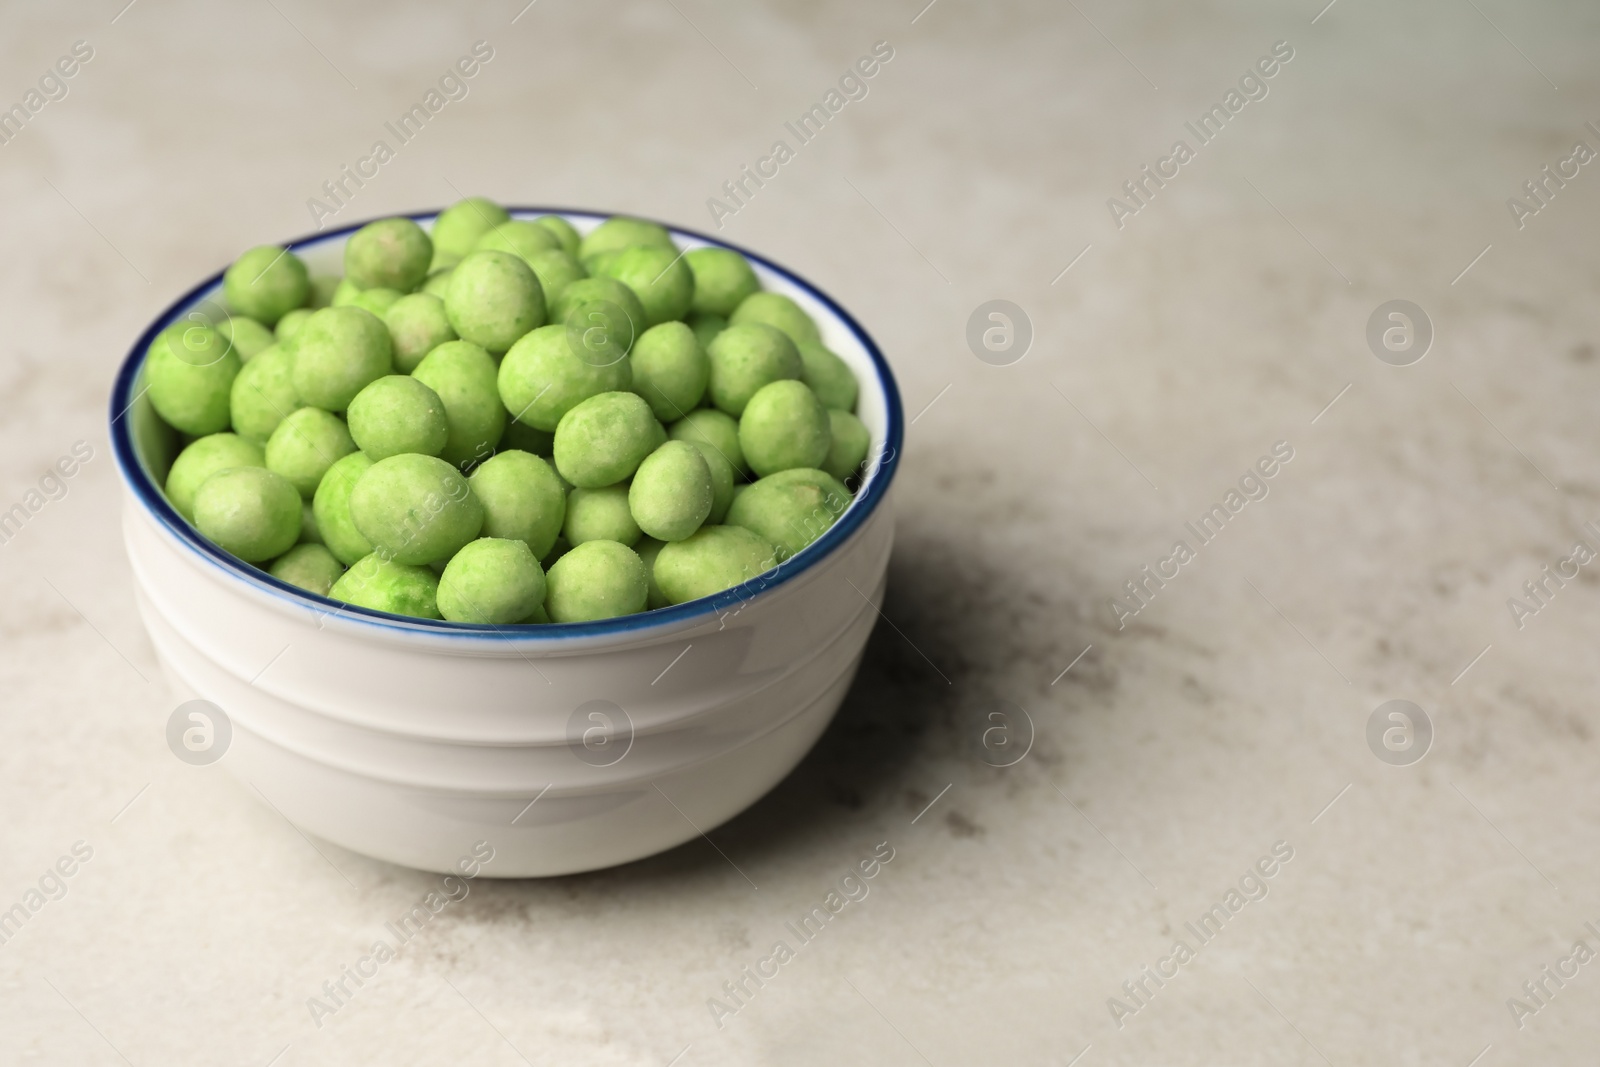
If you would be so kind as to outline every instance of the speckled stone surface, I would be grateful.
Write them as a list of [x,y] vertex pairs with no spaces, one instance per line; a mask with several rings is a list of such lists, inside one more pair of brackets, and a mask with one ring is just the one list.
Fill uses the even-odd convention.
[[[1079,4],[660,4],[244,5],[115,0],[0,15],[0,106],[19,101],[80,40],[94,54],[0,151],[0,507],[24,506],[0,548],[0,910],[26,901],[60,857],[93,850],[0,948],[0,1064],[1080,1064],[1583,1064],[1600,1048],[1600,962],[1581,962],[1600,928],[1597,563],[1531,602],[1522,587],[1600,538],[1597,318],[1599,166],[1572,162],[1575,141],[1600,151],[1595,8],[1575,2]],[[713,836],[623,869],[538,882],[476,882],[329,1016],[307,1006],[439,881],[304,838],[221,768],[182,765],[162,739],[171,703],[133,604],[104,408],[114,367],[156,311],[246,247],[314,229],[310,200],[480,41],[494,55],[326,224],[487,195],[508,203],[597,206],[710,229],[707,199],[786,138],[794,156],[722,221],[722,233],[793,267],[842,299],[889,353],[913,416],[896,502],[900,527],[885,615],[838,721],[788,781]],[[1367,318],[1393,298],[1420,304],[1436,334],[1422,361],[1393,367],[1368,350]],[[1367,745],[1368,716],[1392,698],[1420,705],[1435,735],[1421,762],[1389,766]],[[996,367],[968,349],[968,317],[991,298],[1023,307],[1034,334],[1025,358]],[[785,130],[881,40],[894,55],[807,144]],[[787,928],[883,842],[894,858],[804,947]],[[1207,544],[1188,529],[1280,442],[1293,453]],[[1225,94],[1281,40],[1294,54],[1230,113]],[[762,987],[744,977],[781,939],[797,950]],[[1206,144],[1187,129],[1216,103],[1229,120]],[[1120,625],[1111,601],[1138,580],[1146,602]],[[81,440],[71,479],[40,479]],[[1550,165],[1542,206],[1522,188]],[[1107,207],[1136,178],[1148,196]]]

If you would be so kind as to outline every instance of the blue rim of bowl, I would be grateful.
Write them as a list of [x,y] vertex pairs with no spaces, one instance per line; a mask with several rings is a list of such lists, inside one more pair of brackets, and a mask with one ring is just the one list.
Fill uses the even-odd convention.
[[[592,622],[500,626],[422,619],[366,609],[305,591],[229,554],[203,537],[173,509],[135,451],[127,415],[136,399],[131,390],[153,338],[222,281],[224,271],[211,276],[171,303],[137,339],[118,372],[110,399],[110,430],[114,455],[123,477],[143,506],[183,543],[209,562],[256,587],[323,614],[342,616],[387,630],[407,633],[536,642],[642,633],[712,616],[791,581],[845,543],[881,503],[897,470],[903,439],[903,408],[892,371],[873,339],[841,305],[804,278],[770,259],[705,233],[659,222],[674,234],[732,250],[772,271],[817,299],[840,320],[867,352],[885,399],[886,423],[881,457],[871,478],[834,525],[802,552],[762,575],[710,597],[640,613]],[[350,234],[374,219],[366,219],[335,230],[318,231],[286,243],[295,252]],[[574,208],[506,207],[513,217],[551,214],[604,220],[610,215]],[[404,216],[419,221],[435,219],[440,211],[424,211]]]

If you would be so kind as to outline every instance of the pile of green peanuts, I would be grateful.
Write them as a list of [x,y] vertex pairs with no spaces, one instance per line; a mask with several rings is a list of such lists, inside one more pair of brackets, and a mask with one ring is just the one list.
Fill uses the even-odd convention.
[[789,297],[764,290],[746,258],[721,246],[679,251],[666,228],[618,215],[582,235],[560,215],[513,220],[500,205],[474,196],[440,213],[430,233],[406,217],[376,220],[352,234],[344,249],[344,277],[312,276],[298,256],[277,245],[250,249],[224,275],[225,315],[193,315],[158,334],[143,362],[149,403],[184,443],[164,482],[171,506],[217,546],[294,586],[363,608],[406,616],[493,625],[581,622],[627,615],[714,595],[773,568],[814,542],[848,506],[868,455],[869,433],[855,413],[859,383],[843,359],[823,345],[815,321]]

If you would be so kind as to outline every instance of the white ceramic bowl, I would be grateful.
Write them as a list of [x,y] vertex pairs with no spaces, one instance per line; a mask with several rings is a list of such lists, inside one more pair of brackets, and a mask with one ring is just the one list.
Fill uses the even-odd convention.
[[[205,540],[171,508],[159,488],[178,443],[143,396],[143,355],[158,331],[220,298],[220,274],[170,306],[139,338],[118,375],[111,400],[111,441],[125,485],[124,532],[141,613],[178,700],[205,699],[226,711],[233,733],[222,763],[301,829],[361,853],[410,867],[447,872],[482,839],[496,850],[484,876],[552,876],[624,863],[673,847],[731,818],[776,784],[807,752],[840,706],[876,618],[894,531],[887,495],[901,448],[903,416],[892,374],[872,339],[831,298],[782,268],[743,249],[767,289],[791,296],[817,320],[826,343],[850,364],[862,385],[858,413],[872,434],[870,473],[852,505],[819,540],[776,570],[717,596],[639,615],[590,623],[500,628],[418,620],[361,609],[306,593],[230,556]],[[291,244],[314,271],[339,272],[350,226]],[[722,244],[701,234],[673,231],[682,247]],[[582,231],[604,216],[561,210]],[[545,210],[514,210],[515,217],[535,217]]]

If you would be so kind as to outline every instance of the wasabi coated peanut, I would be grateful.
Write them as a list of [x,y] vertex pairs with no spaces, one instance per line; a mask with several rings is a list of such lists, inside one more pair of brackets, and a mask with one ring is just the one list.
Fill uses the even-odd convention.
[[281,346],[273,346],[261,352],[240,370],[233,382],[230,392],[231,422],[236,433],[263,446],[284,417],[302,406],[293,384],[293,356]]
[[296,543],[301,529],[301,499],[295,488],[286,478],[263,467],[244,466],[225,469],[214,473],[199,486],[194,498],[194,522],[200,532],[220,547],[247,562],[259,562],[281,555]]
[[523,257],[538,278],[548,306],[553,306],[560,298],[567,286],[586,277],[586,272],[574,257],[563,249],[557,248],[538,252]]
[[488,199],[480,197],[468,197],[453,205],[440,214],[434,224],[431,235],[437,259],[447,260],[452,263],[466,256],[484,233],[509,220],[509,215],[503,208]]
[[441,344],[456,339],[456,334],[449,322],[442,298],[423,292],[400,297],[385,312],[384,319],[391,336],[395,369],[402,373],[411,373],[430,351]]
[[642,537],[633,547],[645,566],[647,577],[647,610],[670,606],[671,602],[661,590],[654,576],[654,566],[657,556],[666,543],[647,537]]
[[414,290],[427,275],[433,256],[433,244],[427,233],[410,218],[394,217],[372,222],[364,226],[349,238],[344,248],[344,262],[347,279],[362,290],[384,288],[404,293]]
[[422,381],[411,376],[398,374],[383,377],[365,387],[351,402],[348,411],[349,434],[360,449],[376,462],[402,453],[417,453],[436,457],[444,447],[450,433],[444,405],[437,393]]
[[665,544],[659,551],[654,562],[653,577],[664,597],[672,604],[681,604],[732,588],[770,569],[780,561],[773,545],[755,532],[736,526],[705,526],[685,540]]
[[715,247],[706,247],[689,251],[684,258],[693,275],[693,298],[691,307],[694,312],[713,315],[725,320],[749,296],[759,290],[760,284],[752,268],[742,255],[730,249]]
[[795,345],[787,335],[777,328],[761,323],[731,324],[714,338],[708,350],[711,369],[709,392],[712,401],[717,408],[735,417],[740,416],[751,397],[763,386],[779,380],[800,380],[803,373],[803,363]]
[[227,269],[224,278],[224,295],[233,309],[268,326],[274,325],[285,313],[306,303],[310,290],[310,280],[305,265],[297,256],[279,246],[268,245],[249,249]]
[[560,241],[554,233],[547,228],[525,220],[509,220],[484,233],[473,247],[473,251],[492,250],[513,254],[527,262],[531,255],[539,252],[560,249]]
[[386,288],[374,288],[357,292],[341,305],[335,305],[358,307],[368,311],[380,319],[385,319],[390,308],[402,298],[403,294],[397,290]]
[[188,445],[175,459],[165,481],[165,492],[172,505],[183,517],[192,521],[194,496],[200,485],[212,474],[228,468],[249,466],[265,467],[261,445],[232,433],[215,433],[198,439]]
[[747,463],[757,475],[764,476],[795,468],[819,468],[828,457],[832,440],[828,411],[803,382],[784,379],[764,386],[749,400],[739,421],[739,439]]
[[452,465],[435,457],[406,453],[375,462],[357,481],[349,499],[350,515],[358,531],[372,543],[376,554],[402,564],[424,565],[445,560],[480,534],[485,511],[465,480]]
[[330,598],[372,610],[436,620],[442,618],[437,605],[438,578],[427,566],[408,565],[385,559],[375,552],[359,560],[337,580],[327,594]]
[[200,436],[228,429],[230,424],[230,396],[232,384],[241,367],[241,361],[229,341],[209,326],[193,322],[179,322],[162,331],[152,343],[146,355],[144,370],[150,400],[156,411],[167,423],[183,433]]
[[645,458],[666,440],[665,432],[642,398],[631,392],[608,392],[582,401],[565,414],[556,428],[553,451],[556,470],[572,485],[583,488],[597,488],[615,484],[629,478]]
[[697,409],[669,427],[670,438],[704,445],[727,460],[741,480],[749,471],[739,440],[737,421],[726,413],[713,409]]
[[295,336],[292,345],[294,356],[293,383],[299,399],[307,405],[335,412],[345,410],[353,398],[368,384],[392,372],[392,344],[387,328],[381,320],[364,310],[353,307],[332,307],[316,311]]
[[554,623],[590,621],[632,614],[644,610],[648,596],[648,580],[642,560],[629,547],[616,542],[595,539],[573,547],[553,563],[546,573],[546,612]]
[[609,363],[593,363],[581,358],[570,343],[567,326],[552,324],[535,330],[522,338],[508,351],[498,371],[497,386],[503,404],[513,419],[541,430],[554,431],[565,414],[582,401],[601,394],[627,389],[632,380],[631,361],[625,357]]
[[242,362],[247,362],[275,342],[274,332],[255,320],[242,316],[227,316],[217,326],[217,330],[225,338],[231,342]]
[[341,278],[332,293],[328,306],[336,307],[349,306],[362,290],[347,278]]
[[448,293],[449,284],[454,268],[453,266],[433,271],[424,282],[419,291],[437,297],[442,301]]
[[282,420],[266,443],[264,451],[266,467],[286,478],[305,499],[311,499],[326,471],[338,460],[355,451],[357,447],[346,424],[336,416],[317,408],[299,408]]
[[341,563],[350,566],[373,551],[373,545],[355,526],[350,514],[350,496],[359,477],[373,466],[373,461],[362,452],[354,452],[337,461],[325,474],[317,488],[312,501],[313,514],[321,540]]
[[528,265],[515,255],[498,251],[481,251],[469,254],[453,270],[445,304],[450,324],[459,337],[479,345],[492,353],[505,353],[516,340],[545,322],[545,300],[536,275]]
[[743,527],[759,534],[773,544],[781,561],[795,555],[822,535],[851,503],[851,497],[843,485],[821,470],[791,469],[762,479],[736,495],[727,515],[727,524]]
[[820,343],[820,333],[814,321],[794,300],[782,294],[769,292],[755,292],[745,298],[729,316],[730,325],[749,323],[763,323],[780,329],[797,344],[808,342]]
[[296,308],[285,314],[278,322],[274,332],[275,339],[281,344],[288,342],[298,331],[314,312],[312,308]]
[[567,498],[563,535],[568,543],[573,546],[596,540],[614,541],[631,547],[640,539],[641,531],[630,510],[630,494],[627,486],[617,485],[596,489],[574,488]]
[[269,572],[275,577],[290,584],[321,596],[326,596],[344,572],[345,568],[324,545],[311,543],[297,544],[273,563]]
[[628,354],[637,337],[647,329],[647,314],[637,295],[627,286],[610,277],[587,277],[569,283],[555,302],[550,317],[551,323],[567,325],[573,350],[587,362],[599,364],[610,363]]
[[714,502],[714,484],[710,468],[699,446],[683,441],[667,441],[648,456],[635,473],[627,494],[628,507],[639,529],[655,539],[668,542],[680,541],[694,533],[709,518]]
[[581,239],[577,231],[565,218],[555,215],[547,215],[534,219],[535,223],[549,229],[557,238],[561,248],[569,255],[574,257],[578,255]]
[[448,428],[448,436],[439,456],[460,468],[489,457],[503,436],[508,417],[497,390],[497,370],[493,358],[479,346],[465,341],[449,341],[437,347],[425,357],[412,373],[413,378],[432,389],[442,401]]
[[593,257],[604,252],[620,250],[635,245],[650,245],[676,252],[670,233],[665,228],[654,222],[623,216],[615,216],[605,220],[581,239],[576,258],[585,263]]
[[727,327],[727,320],[721,316],[705,313],[691,313],[685,320],[703,348],[708,347],[714,337]]
[[707,464],[712,480],[712,506],[705,522],[711,524],[719,524],[723,522],[734,495],[735,480],[738,476],[730,462],[704,441],[688,442],[698,449]]
[[608,271],[609,265],[616,261],[625,249],[618,248],[601,252],[583,259],[581,265],[590,277],[611,277]]
[[508,418],[496,451],[518,450],[548,459],[552,456],[554,435],[552,431],[541,430]]
[[842,482],[856,474],[867,455],[870,447],[870,433],[860,419],[847,411],[829,410],[831,442],[827,458],[820,466],[822,470]]
[[797,345],[803,364],[802,378],[827,409],[853,412],[858,398],[859,384],[854,373],[841,357],[819,343],[805,342]]
[[436,605],[444,618],[451,621],[484,624],[507,624],[520,622],[542,608],[546,590],[545,574],[533,553],[524,541],[484,537],[467,544],[450,559],[439,579]]
[[673,321],[659,324],[645,331],[636,341],[631,355],[632,373],[631,390],[644,398],[657,418],[664,423],[682,419],[699,405],[709,381],[710,371],[709,360],[690,328],[681,322]]
[[674,247],[636,245],[622,250],[615,257],[596,267],[593,273],[613,278],[632,289],[643,305],[648,326],[682,318],[689,311],[694,291],[694,276]]
[[535,557],[542,560],[549,555],[563,527],[567,508],[567,493],[553,468],[543,459],[522,451],[511,450],[498,453],[480,465],[467,481],[485,510],[481,533],[486,537],[525,541]]

